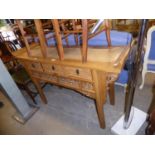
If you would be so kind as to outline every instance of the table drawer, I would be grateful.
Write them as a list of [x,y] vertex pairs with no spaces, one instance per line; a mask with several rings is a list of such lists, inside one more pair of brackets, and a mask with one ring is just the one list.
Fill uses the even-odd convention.
[[46,80],[53,83],[57,83],[58,81],[58,77],[54,75],[50,75],[44,74],[43,76],[42,74],[42,79]]
[[94,88],[93,83],[87,82],[81,82],[81,86],[82,90],[90,92],[93,92],[94,90]]
[[92,81],[92,79],[91,70],[88,69],[78,68],[65,66],[64,68],[64,72],[66,76],[76,77],[79,78],[87,80]]
[[37,78],[44,80],[48,80],[46,81],[57,83],[58,79],[57,76],[43,73],[33,72],[32,71],[32,76],[36,78]]
[[59,81],[60,85],[63,84],[61,85],[67,86],[72,88],[76,88],[79,89],[80,87],[80,82],[78,80],[68,79],[70,78],[59,77]]
[[56,73],[62,75],[63,73],[62,67],[60,65],[50,64],[42,64],[44,72],[51,73]]
[[39,71],[43,72],[43,70],[41,64],[42,63],[36,62],[28,62],[27,60],[26,65],[27,65],[29,69],[37,71]]

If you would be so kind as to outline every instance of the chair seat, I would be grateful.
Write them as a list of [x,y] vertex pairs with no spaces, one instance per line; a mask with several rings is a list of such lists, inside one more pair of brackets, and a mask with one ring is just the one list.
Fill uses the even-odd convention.
[[[132,35],[130,33],[126,32],[121,32],[112,30],[111,32],[110,30],[111,44],[113,46],[121,46],[130,44],[130,43],[132,39]],[[89,39],[88,42],[88,46],[108,46],[108,43],[106,37],[105,31],[102,32],[94,37]]]
[[125,85],[128,83],[128,71],[126,70],[122,70],[120,74],[119,73],[118,81],[117,79],[116,84]]
[[56,45],[56,41],[55,38],[49,38],[47,41],[47,46],[55,46]]
[[[111,42],[112,46],[121,46],[125,45],[123,46],[130,44],[130,43],[132,39],[132,35],[130,33],[126,32],[121,32],[112,30],[111,32],[110,30]],[[92,38],[91,37],[88,41],[88,46],[108,46],[108,44],[106,38],[105,32],[101,32],[101,33]],[[45,37],[47,40],[47,45],[50,46],[54,46],[56,45],[56,41],[54,37],[52,37],[53,35],[53,33],[51,32],[47,34],[46,33]],[[67,37],[68,39],[69,46],[76,46],[76,41],[75,43],[74,35],[72,34]],[[78,45],[80,45],[82,43],[80,37],[80,35],[78,35]],[[65,46],[67,46],[67,44],[65,40],[66,39],[62,39],[62,44]],[[39,42],[39,38],[37,37],[34,38],[35,42]]]
[[148,64],[147,66],[147,70],[150,71],[154,71],[155,73],[155,65],[151,64]]

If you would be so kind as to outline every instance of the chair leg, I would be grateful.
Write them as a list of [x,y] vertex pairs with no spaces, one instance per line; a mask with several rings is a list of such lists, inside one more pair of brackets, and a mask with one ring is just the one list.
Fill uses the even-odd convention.
[[139,85],[139,89],[142,89],[144,85],[145,80],[146,68],[143,68],[142,73],[142,81],[140,87]]
[[111,105],[115,105],[115,89],[113,81],[112,83],[109,83],[108,93],[109,95],[110,103]]
[[29,88],[27,88],[29,87],[25,85],[24,88],[25,89],[27,93],[33,101],[36,105],[37,104],[35,100],[35,98],[32,94]]

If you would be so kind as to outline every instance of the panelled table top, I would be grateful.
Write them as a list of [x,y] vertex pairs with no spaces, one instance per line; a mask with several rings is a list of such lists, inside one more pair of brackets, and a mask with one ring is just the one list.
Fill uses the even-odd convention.
[[81,49],[76,47],[77,48],[64,48],[64,60],[62,61],[59,60],[56,48],[53,47],[47,48],[48,53],[48,57],[47,58],[43,58],[41,54],[40,46],[35,46],[31,48],[32,57],[30,57],[28,56],[25,48],[23,48],[13,53],[15,57],[19,58],[20,59],[24,59],[28,60],[46,62],[51,63],[49,62],[57,64],[58,63],[61,65],[69,65],[79,67],[89,68],[96,69],[103,71],[108,71],[115,73],[119,73],[122,68],[122,66],[129,52],[130,47],[129,46],[125,46],[106,48],[99,48],[101,49],[93,48],[88,48],[88,52],[87,63],[82,63],[81,58]]

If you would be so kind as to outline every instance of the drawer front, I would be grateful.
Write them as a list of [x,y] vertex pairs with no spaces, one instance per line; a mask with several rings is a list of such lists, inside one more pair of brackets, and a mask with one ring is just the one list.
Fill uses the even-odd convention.
[[37,72],[33,72],[31,73],[32,77],[36,77],[37,78],[41,76],[41,74]]
[[79,81],[67,78],[61,77],[59,77],[59,82],[60,86],[61,84],[65,86],[72,87],[70,88],[75,88],[79,89],[80,87]]
[[28,62],[27,60],[26,65],[27,65],[29,69],[37,71],[39,71],[43,72],[43,70],[41,64],[42,63],[36,62]]
[[58,81],[58,80],[57,76],[53,75],[49,75],[45,74],[44,75],[43,74],[41,78],[48,81],[53,83],[57,83]]
[[62,67],[60,65],[50,64],[42,64],[44,72],[51,73],[56,73],[62,75],[63,73]]
[[78,68],[70,67],[64,67],[64,71],[66,76],[70,76],[79,78],[87,80],[92,81],[92,79],[91,70],[87,69]]
[[81,86],[82,90],[90,92],[94,92],[94,88],[93,83],[87,82],[81,82]]
[[57,83],[58,79],[57,76],[53,75],[46,74],[44,73],[32,72],[32,76],[36,78],[37,78],[44,80],[48,80],[46,81]]

